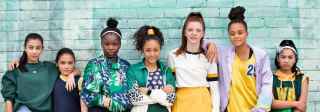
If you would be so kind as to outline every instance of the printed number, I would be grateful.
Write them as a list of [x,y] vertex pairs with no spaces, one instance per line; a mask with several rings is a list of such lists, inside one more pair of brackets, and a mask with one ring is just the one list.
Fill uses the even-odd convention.
[[254,75],[254,68],[253,64],[250,64],[248,67],[247,75],[252,76]]

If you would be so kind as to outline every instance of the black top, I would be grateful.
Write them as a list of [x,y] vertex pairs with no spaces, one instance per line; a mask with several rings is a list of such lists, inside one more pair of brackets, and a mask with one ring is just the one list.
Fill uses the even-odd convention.
[[[80,97],[78,87],[78,86],[76,83],[76,89],[75,87],[72,91],[68,92],[65,87],[66,83],[67,82],[63,81],[60,77],[56,80],[54,88],[53,95],[54,112],[79,112],[81,111],[80,104]],[[76,77],[75,80],[77,83],[80,77]]]

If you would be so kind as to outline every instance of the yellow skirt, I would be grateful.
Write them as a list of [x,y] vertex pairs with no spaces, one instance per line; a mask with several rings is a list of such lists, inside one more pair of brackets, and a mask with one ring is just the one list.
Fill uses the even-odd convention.
[[209,91],[207,87],[190,87],[186,88],[177,88],[176,95],[176,99],[172,107],[172,112],[211,112],[212,110],[211,103],[212,103]]

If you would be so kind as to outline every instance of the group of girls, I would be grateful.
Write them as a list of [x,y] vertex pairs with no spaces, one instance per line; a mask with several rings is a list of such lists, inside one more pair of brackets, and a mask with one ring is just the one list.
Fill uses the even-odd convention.
[[227,29],[231,46],[219,46],[212,42],[204,42],[205,32],[205,22],[200,12],[192,12],[187,16],[182,29],[181,46],[169,52],[167,64],[160,61],[160,53],[165,41],[162,32],[157,27],[146,25],[139,28],[133,36],[135,49],[143,55],[143,59],[138,63],[130,65],[128,61],[119,57],[118,53],[121,46],[122,33],[117,27],[118,23],[115,19],[109,18],[106,28],[102,30],[100,37],[103,54],[88,61],[82,76],[75,66],[76,58],[71,49],[63,48],[58,51],[55,63],[43,61],[38,60],[44,48],[42,36],[34,33],[28,35],[25,40],[23,54],[19,60],[11,65],[13,70],[7,71],[3,77],[1,93],[5,101],[5,112],[46,112],[50,111],[61,112],[130,112],[220,112],[264,112],[268,111],[281,112],[306,111],[306,106],[308,90],[308,79],[297,66],[298,52],[292,40],[283,40],[278,47],[275,59],[276,71],[272,74],[268,54],[261,49],[247,43],[248,29],[244,16],[245,10],[241,5],[231,9],[228,17],[230,21]]

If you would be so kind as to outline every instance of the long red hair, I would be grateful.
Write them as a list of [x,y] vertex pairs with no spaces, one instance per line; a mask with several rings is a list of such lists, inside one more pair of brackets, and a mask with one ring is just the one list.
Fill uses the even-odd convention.
[[[189,13],[189,14],[186,19],[183,26],[182,33],[181,45],[178,49],[175,54],[177,55],[177,56],[186,52],[187,48],[187,37],[185,36],[185,32],[187,24],[192,21],[192,22],[197,21],[195,22],[200,22],[202,25],[204,33],[205,33],[205,26],[204,19],[201,13],[199,12],[193,12]],[[200,42],[200,46],[199,46],[202,51],[204,50],[201,47],[203,43],[203,37]]]

